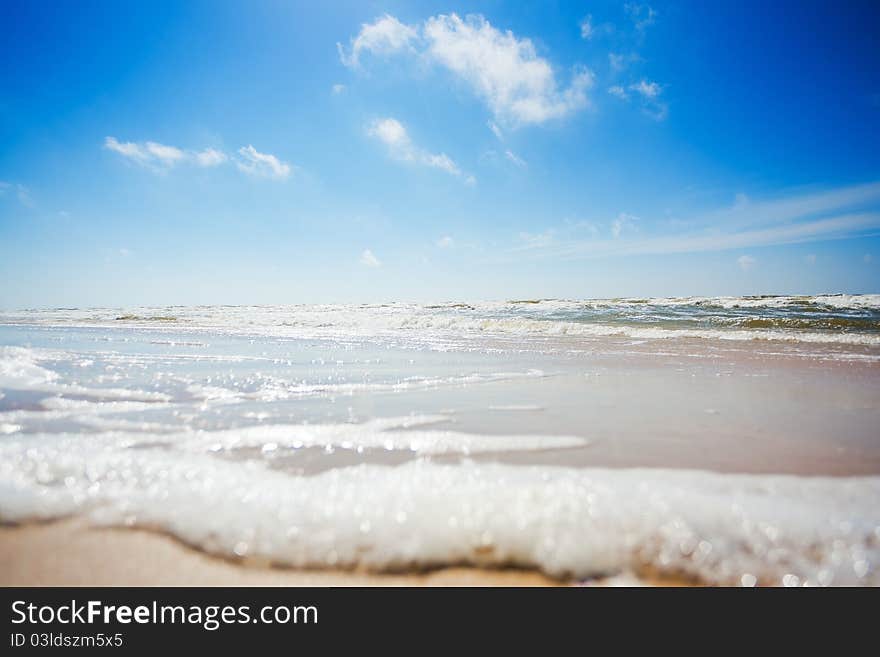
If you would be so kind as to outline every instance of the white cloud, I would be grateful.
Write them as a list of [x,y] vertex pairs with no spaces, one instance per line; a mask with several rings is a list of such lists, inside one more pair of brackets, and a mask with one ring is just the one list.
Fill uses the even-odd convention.
[[588,14],[588,15],[583,18],[579,25],[582,39],[588,40],[592,37],[594,33],[594,29],[592,23],[592,16]]
[[611,228],[612,235],[616,240],[624,233],[630,231],[637,230],[636,224],[639,222],[639,218],[633,215],[625,213],[621,213],[612,221]]
[[542,123],[550,119],[562,117],[587,105],[586,92],[592,84],[592,74],[584,69],[575,72],[568,88],[560,90],[550,64],[538,55],[532,42],[527,38],[519,39],[510,31],[500,32],[481,16],[469,16],[464,21],[455,14],[432,17],[425,22],[424,34],[428,44],[428,55],[470,84],[476,93],[485,100],[496,118],[514,125]]
[[157,169],[168,169],[186,158],[185,152],[176,147],[150,141],[140,143],[130,142],[120,142],[115,137],[109,136],[105,138],[104,147],[121,155],[139,164]]
[[213,167],[224,163],[228,160],[228,156],[223,152],[212,148],[208,148],[194,154],[195,160],[198,165],[204,167]]
[[[367,129],[368,136],[375,138],[384,143],[388,149],[390,155],[395,159],[406,162],[439,169],[457,177],[464,177],[463,173],[455,162],[446,153],[433,154],[414,145],[410,138],[406,129],[398,120],[389,117],[373,121]],[[465,183],[470,184],[476,183],[472,176],[465,176]]]
[[526,162],[510,150],[505,150],[504,154],[507,159],[517,166],[523,168],[527,166]]
[[503,133],[497,124],[493,121],[489,120],[487,123],[488,127],[499,140],[503,140]]
[[121,142],[114,137],[110,136],[105,138],[104,148],[114,152],[137,164],[158,172],[168,171],[179,164],[194,164],[201,167],[214,167],[224,163],[229,159],[225,152],[212,148],[207,148],[201,151],[191,151],[172,146],[151,141],[141,142]]
[[828,213],[845,211],[877,205],[880,201],[880,181],[864,184],[854,185],[819,191],[801,190],[799,192],[765,200],[751,201],[746,194],[737,194],[732,205],[709,213],[705,217],[706,222],[713,225],[724,225],[734,227],[743,227],[755,225],[788,222],[800,219],[818,216]]
[[525,248],[541,248],[548,247],[554,244],[556,240],[556,231],[553,229],[547,229],[546,231],[539,233],[520,232],[518,236],[519,240],[525,245]]
[[569,241],[539,255],[555,257],[589,257],[612,255],[658,254],[716,251],[731,249],[787,244],[803,243],[821,240],[846,238],[865,231],[880,229],[880,214],[846,215],[796,224],[776,226],[769,228],[731,232],[708,230],[694,233],[664,236],[656,236],[640,240]]
[[433,154],[425,153],[422,160],[425,165],[443,170],[455,176],[460,176],[461,172],[456,164],[445,153],[437,154]]
[[639,61],[640,57],[636,53],[624,54],[612,52],[608,54],[609,63],[609,67],[612,73],[620,73],[631,65]]
[[657,121],[662,121],[668,116],[668,105],[660,101],[659,97],[662,92],[662,87],[658,83],[643,79],[638,82],[630,85],[629,89],[635,92],[641,96],[643,101],[642,110],[649,117]]
[[335,84],[331,86],[331,90],[334,95],[338,95],[344,93],[347,87],[343,84]]
[[664,120],[668,114],[668,105],[659,99],[663,89],[661,85],[655,82],[644,79],[630,84],[625,88],[619,84],[608,87],[608,93],[623,101],[629,101],[631,91],[641,102],[642,111],[648,116],[655,120],[660,121]]
[[149,141],[144,145],[148,157],[152,158],[164,165],[170,167],[186,158],[185,152],[175,147]]
[[550,243],[524,243],[513,248],[517,253],[528,249],[537,257],[570,258],[585,258],[615,255],[660,254],[717,251],[852,238],[880,229],[880,212],[876,210],[880,197],[880,182],[815,192],[802,192],[760,201],[749,201],[742,195],[729,207],[705,213],[683,223],[688,229],[666,234],[635,234],[626,236],[622,227],[616,239],[585,239],[579,238],[557,239]]
[[386,15],[371,24],[363,24],[359,33],[352,41],[348,54],[340,45],[340,57],[345,65],[355,67],[359,65],[361,54],[366,52],[387,54],[406,51],[418,54],[426,60],[441,65],[468,84],[478,96],[486,102],[496,121],[515,126],[541,123],[570,114],[588,105],[587,92],[594,82],[592,73],[583,68],[575,70],[567,87],[561,89],[550,63],[539,55],[530,39],[517,37],[510,31],[499,31],[480,15],[470,15],[463,19],[454,14],[430,17],[422,25],[414,27],[405,25],[392,16]]
[[240,157],[236,162],[236,164],[240,170],[251,175],[279,180],[286,179],[291,172],[291,165],[278,159],[277,157],[271,154],[261,153],[255,149],[252,145],[238,149],[238,153]]
[[653,99],[659,96],[662,90],[662,89],[658,83],[643,79],[638,82],[630,85],[629,89],[638,93],[648,99]]
[[756,264],[756,259],[748,255],[741,255],[736,261],[739,267],[744,271],[748,271],[752,269]]
[[643,32],[646,28],[654,23],[657,13],[654,9],[647,4],[631,3],[626,3],[623,8],[633,22],[635,27],[638,31]]
[[114,151],[133,160],[144,162],[150,158],[144,146],[131,142],[119,142],[115,137],[106,136],[104,146],[106,149]]
[[360,257],[359,261],[362,265],[373,268],[377,268],[381,266],[381,261],[374,255],[370,249],[364,249]]
[[394,153],[397,158],[404,159],[410,159],[412,156],[413,147],[405,128],[400,122],[392,118],[386,118],[374,121],[368,130],[368,134],[373,137],[377,138],[387,145]]
[[454,239],[450,236],[446,235],[448,236],[444,236],[437,240],[436,245],[439,248],[444,248],[442,249],[451,248],[454,246]]
[[362,53],[367,52],[374,54],[389,54],[402,50],[410,48],[413,41],[417,40],[418,34],[416,29],[402,23],[396,18],[388,14],[386,14],[374,22],[362,24],[359,34],[351,41],[348,55],[341,43],[336,43],[341,62],[348,67],[356,67],[360,65],[360,57]]

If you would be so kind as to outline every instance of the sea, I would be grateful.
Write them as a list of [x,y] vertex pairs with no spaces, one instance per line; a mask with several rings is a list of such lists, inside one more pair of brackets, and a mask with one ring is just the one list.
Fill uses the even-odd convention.
[[880,295],[785,296],[587,299],[511,299],[506,301],[321,305],[58,308],[0,312],[0,522],[22,524],[80,515],[95,524],[160,531],[215,556],[286,567],[415,572],[449,566],[534,569],[569,583],[617,577],[665,577],[721,585],[880,585]]

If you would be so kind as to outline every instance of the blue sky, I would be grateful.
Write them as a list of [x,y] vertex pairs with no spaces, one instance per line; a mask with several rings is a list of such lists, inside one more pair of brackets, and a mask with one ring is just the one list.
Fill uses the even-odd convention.
[[4,0],[0,44],[0,307],[221,303],[294,303],[414,300],[845,292],[880,292],[880,50],[875,43],[880,21],[877,3],[535,2],[65,2],[41,3]]

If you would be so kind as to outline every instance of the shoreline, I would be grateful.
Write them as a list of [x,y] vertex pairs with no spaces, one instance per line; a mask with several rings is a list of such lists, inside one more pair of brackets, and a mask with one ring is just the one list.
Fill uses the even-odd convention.
[[[480,586],[681,584],[682,572],[707,583],[780,582],[792,573],[807,583],[863,583],[875,580],[877,509],[869,503],[880,491],[880,454],[875,437],[880,410],[878,360],[828,360],[824,351],[799,345],[751,344],[748,349],[712,342],[648,342],[536,340],[527,345],[488,341],[476,352],[388,342],[383,349],[362,343],[252,340],[221,333],[195,353],[187,341],[157,342],[149,331],[129,330],[123,337],[72,330],[58,336],[0,326],[10,345],[2,348],[3,478],[17,487],[4,502],[3,518],[22,525],[0,525],[0,585],[83,585]],[[390,574],[364,570],[364,566],[402,568]],[[26,519],[63,516],[67,519],[39,524]],[[107,504],[107,514],[89,514],[94,505]],[[235,555],[258,554],[266,558],[238,560]],[[579,578],[621,572],[605,579]]]
[[575,583],[553,579],[537,571],[520,569],[493,569],[469,567],[447,567],[431,571],[379,573],[357,570],[305,570],[236,561],[213,556],[186,545],[170,535],[141,528],[91,526],[86,518],[76,517],[37,523],[0,525],[0,587],[91,586],[240,586],[391,587],[496,586],[506,587],[567,586]]

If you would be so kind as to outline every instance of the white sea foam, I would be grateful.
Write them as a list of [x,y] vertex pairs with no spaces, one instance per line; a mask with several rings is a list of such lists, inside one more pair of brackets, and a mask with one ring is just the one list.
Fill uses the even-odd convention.
[[36,351],[27,348],[12,346],[1,346],[0,351],[0,388],[34,388],[48,385],[58,378],[57,374],[38,365]]
[[750,341],[754,340],[828,344],[876,346],[880,345],[880,334],[844,333],[751,329],[686,329],[624,325],[612,325],[524,318],[477,318],[437,316],[413,316],[400,321],[397,328],[423,331],[442,330],[457,334],[511,335],[518,336],[565,336],[589,338],[618,337],[641,339],[697,339],[735,341]]
[[[409,416],[377,418],[361,423],[293,424],[263,424],[233,429],[168,432],[166,425],[150,425],[146,428],[153,433],[158,426],[165,432],[161,437],[162,442],[179,450],[194,452],[215,452],[257,447],[267,451],[313,447],[356,450],[372,449],[410,452],[417,455],[476,454],[482,453],[562,449],[588,446],[587,438],[570,436],[500,435],[469,434],[450,430],[425,429],[421,427],[449,421],[449,415],[410,415]],[[88,438],[93,442],[98,441],[102,447],[129,447],[139,445],[145,438],[143,424],[124,420],[108,421],[92,417],[84,418],[108,430],[103,436]],[[76,442],[75,434],[54,434],[59,441]],[[136,433],[124,431],[129,427],[140,429]]]
[[213,397],[204,397],[205,399],[234,398],[268,401],[317,395],[351,395],[361,392],[370,392],[374,393],[425,390],[443,387],[488,383],[525,378],[537,378],[548,376],[542,370],[532,369],[524,372],[502,372],[487,374],[473,373],[456,376],[438,377],[410,376],[394,382],[332,383],[298,383],[285,380],[270,380],[261,388],[255,392],[237,393],[230,390],[226,396],[218,388]]
[[543,407],[535,405],[514,405],[491,405],[488,407],[490,411],[509,412],[536,412],[545,410]]
[[[160,333],[206,331],[279,337],[354,340],[361,338],[396,338],[411,344],[427,344],[439,349],[486,336],[576,337],[590,339],[616,336],[649,340],[684,338],[731,340],[760,340],[839,345],[880,346],[880,294],[755,297],[692,297],[637,299],[561,300],[536,300],[532,302],[483,302],[424,305],[411,303],[371,305],[238,306],[29,311],[0,314],[0,322],[57,325],[137,327]],[[771,317],[761,312],[774,313],[773,319],[796,318],[799,328],[737,328],[736,323],[745,319]],[[821,323],[831,313],[865,322],[875,330],[823,330]],[[151,339],[151,344],[206,346],[202,341]],[[693,327],[677,325],[684,321],[694,323]]]
[[[70,361],[74,356],[67,352],[11,346],[1,346],[0,351],[0,388],[37,391],[59,394],[67,394],[88,397],[96,401],[165,402],[170,399],[168,394],[152,391],[102,387],[90,387],[72,383],[63,383],[56,372],[41,365],[45,360]],[[47,402],[61,405],[75,403],[71,400],[62,400],[58,402]]]
[[332,470],[313,477],[290,477],[255,462],[231,463],[204,453],[125,449],[103,437],[10,437],[0,445],[0,518],[10,521],[87,512],[98,522],[145,526],[164,530],[193,545],[224,556],[250,556],[298,567],[365,567],[378,570],[462,564],[534,567],[559,577],[587,577],[648,570],[663,575],[683,575],[714,583],[880,584],[880,478],[811,478],[715,474],[695,471],[577,469],[472,463],[450,466],[419,460],[397,467],[366,465]]
[[703,296],[681,297],[629,298],[589,300],[576,303],[586,303],[596,306],[612,307],[626,305],[671,306],[712,306],[729,309],[736,308],[758,308],[783,309],[795,306],[825,306],[841,309],[880,309],[880,294],[829,294],[827,295],[793,295],[737,297],[726,296],[710,297]]

